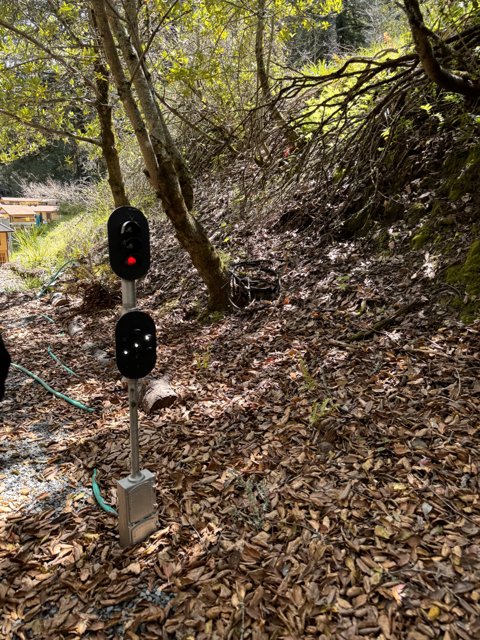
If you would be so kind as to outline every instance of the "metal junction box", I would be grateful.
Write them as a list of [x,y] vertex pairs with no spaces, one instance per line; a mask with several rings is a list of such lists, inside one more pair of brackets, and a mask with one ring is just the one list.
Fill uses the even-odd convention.
[[118,512],[119,516],[118,522],[120,542],[122,547],[131,546],[145,539],[152,533],[157,530],[158,524],[157,514],[155,510],[154,476],[149,470],[141,470],[138,477],[130,476],[117,481]]

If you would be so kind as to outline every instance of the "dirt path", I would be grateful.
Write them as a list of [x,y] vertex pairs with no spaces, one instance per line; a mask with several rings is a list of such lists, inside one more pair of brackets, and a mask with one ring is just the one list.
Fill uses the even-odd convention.
[[[71,435],[64,425],[68,425],[57,412],[45,411],[46,403],[55,408],[50,395],[31,378],[12,366],[6,386],[6,396],[0,407],[0,426],[2,438],[0,446],[0,482],[1,496],[0,507],[3,512],[20,509],[26,513],[37,513],[51,508],[63,510],[67,496],[75,491],[77,483],[71,484],[67,475],[58,472],[56,451],[63,449]],[[45,303],[36,299],[34,293],[20,293],[11,291],[6,293],[7,302],[2,313],[4,336],[12,357],[12,361],[45,378],[58,375],[54,368],[54,361],[48,362],[48,343],[53,343],[63,331],[54,327],[53,319],[47,320]],[[15,283],[15,279],[7,275],[4,282]],[[37,345],[41,346],[42,356],[36,353]],[[77,486],[79,492],[86,489],[82,486]]]

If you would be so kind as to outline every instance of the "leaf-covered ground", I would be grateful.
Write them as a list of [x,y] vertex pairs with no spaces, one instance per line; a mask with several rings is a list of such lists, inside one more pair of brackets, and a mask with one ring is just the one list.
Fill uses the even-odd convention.
[[[160,529],[145,542],[128,550],[119,548],[115,517],[98,509],[91,494],[91,474],[96,467],[105,501],[115,503],[115,482],[129,473],[127,394],[112,360],[116,309],[78,313],[79,300],[71,297],[65,305],[52,306],[50,297],[10,293],[2,297],[2,324],[14,361],[40,376],[54,388],[95,410],[91,414],[54,397],[18,370],[12,370],[2,407],[0,561],[2,613],[0,636],[8,639],[75,638],[256,639],[326,639],[471,640],[480,637],[479,323],[467,326],[457,321],[444,304],[452,293],[437,276],[440,268],[427,253],[400,250],[393,235],[388,249],[376,253],[369,244],[328,243],[309,231],[276,235],[264,230],[243,241],[258,249],[255,257],[273,257],[282,273],[282,293],[274,303],[256,303],[245,311],[208,323],[193,319],[181,300],[195,278],[175,271],[177,251],[172,239],[156,246],[153,273],[140,288],[140,305],[154,316],[158,330],[158,374],[168,374],[180,397],[175,405],[153,416],[141,415],[142,465],[155,473]],[[48,348],[77,374],[70,375],[48,354]]]

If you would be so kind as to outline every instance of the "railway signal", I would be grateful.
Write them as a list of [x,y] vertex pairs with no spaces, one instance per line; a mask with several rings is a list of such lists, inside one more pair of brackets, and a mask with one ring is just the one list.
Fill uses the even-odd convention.
[[131,472],[129,476],[118,481],[117,488],[120,544],[125,547],[133,545],[143,540],[156,530],[158,526],[154,492],[155,476],[149,471],[140,467],[138,413],[138,379],[146,376],[153,370],[156,360],[156,341],[154,321],[148,314],[136,309],[136,280],[146,275],[150,265],[150,240],[148,222],[143,213],[134,207],[124,206],[116,209],[111,215],[108,221],[108,238],[110,265],[115,274],[121,278],[123,313],[117,323],[115,331],[116,361],[120,373],[127,378],[130,421]]

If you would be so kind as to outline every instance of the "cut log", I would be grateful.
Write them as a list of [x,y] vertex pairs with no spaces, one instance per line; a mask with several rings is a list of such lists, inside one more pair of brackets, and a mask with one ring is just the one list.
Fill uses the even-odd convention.
[[178,396],[172,387],[171,387],[167,378],[155,379],[145,379],[141,385],[139,391],[139,403],[142,409],[148,414],[152,413],[158,410],[169,407],[174,403]]
[[85,327],[82,318],[79,316],[75,316],[71,322],[68,327],[68,332],[71,337],[73,337],[79,333],[83,332],[83,331]]

